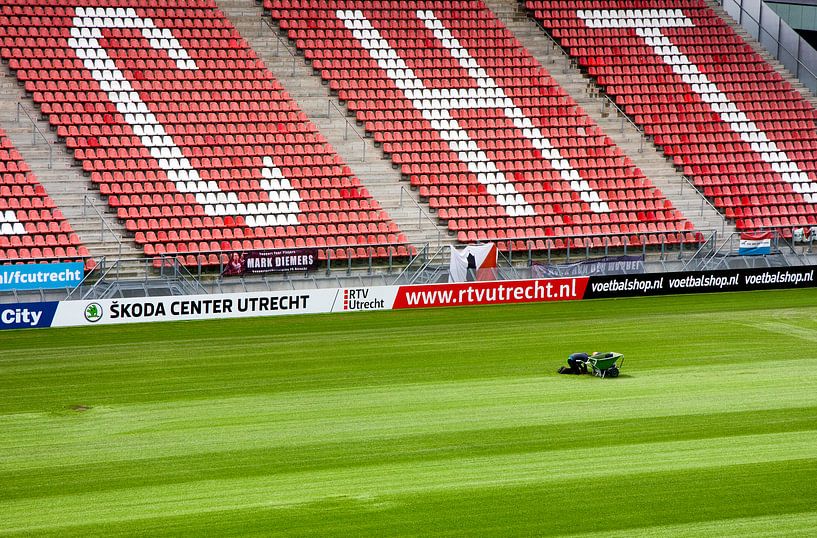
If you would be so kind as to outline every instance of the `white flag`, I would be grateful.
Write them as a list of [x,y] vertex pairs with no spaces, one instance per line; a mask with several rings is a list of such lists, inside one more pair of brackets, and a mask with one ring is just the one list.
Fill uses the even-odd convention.
[[451,248],[449,282],[483,281],[496,280],[497,276],[497,251],[496,246],[493,242],[480,245],[470,245],[461,249]]

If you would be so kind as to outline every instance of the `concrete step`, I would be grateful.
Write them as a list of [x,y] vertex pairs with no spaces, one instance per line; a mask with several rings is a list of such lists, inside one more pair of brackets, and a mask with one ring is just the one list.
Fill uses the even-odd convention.
[[[444,226],[438,225],[427,204],[421,201],[417,192],[411,189],[408,182],[404,180],[399,169],[394,168],[390,159],[384,157],[382,150],[356,121],[345,106],[313,70],[311,65],[279,29],[251,0],[218,0],[219,7],[299,106],[325,137],[375,199],[398,225],[412,243],[419,247],[439,237],[451,241]],[[417,228],[415,221],[417,205],[425,211],[423,230]],[[413,207],[412,211],[405,214],[400,209],[401,199],[405,207]]]
[[[0,121],[7,135],[14,144],[48,194],[62,212],[91,254],[96,260],[121,251],[123,257],[144,257],[142,251],[133,241],[126,239],[126,230],[93,186],[89,178],[83,175],[81,167],[76,165],[64,144],[57,139],[55,132],[51,130],[49,123],[42,118],[36,106],[4,63],[1,69],[3,76],[0,80]],[[91,210],[92,204],[98,211]]]

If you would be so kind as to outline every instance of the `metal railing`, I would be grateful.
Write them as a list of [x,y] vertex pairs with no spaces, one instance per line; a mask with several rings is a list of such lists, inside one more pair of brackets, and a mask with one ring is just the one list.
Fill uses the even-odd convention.
[[[648,250],[658,249],[662,263],[670,252],[677,250],[677,259],[682,260],[688,255],[694,257],[715,243],[719,233],[714,230],[681,230],[673,232],[655,231],[585,235],[558,235],[519,237],[511,239],[485,240],[498,246],[499,266],[502,280],[519,278],[518,267],[530,267],[536,262],[554,263],[559,262],[569,263],[576,259],[588,259],[600,255],[608,256],[612,253],[639,254],[646,260]],[[433,250],[425,248],[407,264],[395,281],[404,284],[413,284],[421,280],[436,277],[447,267],[446,245]],[[462,249],[466,244],[458,243],[450,246]],[[692,234],[692,239],[685,236]]]
[[698,194],[701,200],[699,215],[702,216],[704,212],[704,208],[708,206],[711,211],[721,219],[721,233],[725,232],[727,223],[725,216],[715,207],[713,203],[709,201],[707,197],[699,190],[689,178],[682,174],[681,179],[679,193],[683,194],[685,185],[687,185]]
[[402,209],[404,206],[404,191],[405,193],[405,198],[411,202],[416,208],[418,212],[417,217],[418,230],[423,231],[423,222],[424,220],[430,223],[431,227],[436,230],[437,238],[437,247],[441,247],[441,238],[442,238],[439,226],[423,208],[417,202],[411,194],[405,187],[401,186],[400,191],[400,195],[398,207]]
[[683,270],[688,270],[692,264],[697,264],[700,266],[706,264],[708,260],[715,256],[722,246],[717,246],[718,236],[717,232],[708,237],[699,246],[686,262],[683,264]]
[[567,73],[569,68],[575,61],[567,51],[558,43],[535,17],[528,18],[540,29],[542,34],[546,36],[551,44],[551,48],[546,50],[547,55],[550,56],[550,52],[553,48],[557,48],[562,54],[565,60],[562,73]]
[[807,238],[802,238],[803,247],[802,252],[798,252],[796,245],[796,231],[806,229],[810,232],[817,232],[817,227],[811,226],[797,226],[788,225],[784,226],[774,226],[762,227],[757,231],[771,231],[773,234],[774,245],[780,249],[782,245],[788,248],[789,252],[795,256],[800,264],[806,264],[807,262],[804,255],[813,252],[813,245],[815,238],[815,233],[809,233]]
[[[190,272],[188,268],[180,262],[178,258],[174,256],[170,256],[161,255],[159,264],[160,276],[166,279],[171,279],[180,285],[183,290],[188,294],[192,295],[197,294],[206,294],[208,293],[198,278]],[[172,271],[169,275],[165,272],[169,269]]]
[[621,119],[621,125],[620,132],[624,135],[625,119],[639,135],[639,147],[638,152],[642,153],[644,149],[644,143],[646,136],[644,130],[633,121],[628,114],[627,114],[605,93],[601,95],[603,99],[601,107],[601,114],[603,114],[605,106],[612,106],[618,113]]
[[[207,294],[208,286],[254,289],[263,284],[269,289],[279,289],[283,285],[302,287],[298,279],[316,287],[341,285],[338,270],[345,272],[348,278],[360,278],[364,270],[371,276],[374,268],[380,268],[376,276],[394,284],[414,283],[442,278],[448,267],[447,244],[432,248],[429,242],[398,254],[397,243],[379,245],[328,247],[321,264],[313,270],[294,273],[247,274],[241,277],[224,277],[228,256],[237,250],[219,250],[163,254],[150,258],[108,260],[102,256],[76,288],[64,290],[65,299],[84,299],[101,297],[124,290],[130,294],[143,288],[145,295]],[[500,280],[523,278],[526,270],[536,263],[569,263],[602,255],[639,254],[646,260],[671,262],[670,254],[675,252],[683,270],[710,268],[712,263],[736,262],[735,243],[740,234],[720,235],[717,230],[678,230],[673,232],[659,231],[624,232],[588,235],[557,235],[494,239],[500,255]],[[805,239],[800,234],[799,247],[788,234],[803,227],[775,227],[772,257],[756,256],[742,263],[804,265],[814,263],[807,254],[811,252],[817,229]],[[117,277],[120,271],[131,274],[140,266],[144,269],[144,277],[129,277],[123,280]],[[386,248],[389,254],[387,260],[375,252],[380,245]],[[42,301],[46,292],[53,300],[55,290],[38,290]],[[9,291],[5,297],[20,301],[16,291]],[[345,251],[346,260],[338,260],[335,256],[338,250]],[[190,256],[201,256],[196,263],[190,264]],[[780,255],[790,250],[794,258]],[[24,259],[21,264],[42,260]],[[215,263],[211,254],[216,254],[218,259]],[[15,260],[3,260],[5,265]],[[51,258],[41,261],[55,261]]]
[[53,165],[53,144],[38,127],[34,118],[29,113],[27,109],[23,106],[21,102],[18,101],[16,109],[16,123],[20,124],[21,116],[21,112],[30,122],[32,126],[32,145],[37,146],[37,136],[41,137],[48,150],[48,169],[52,169]]
[[361,162],[366,162],[366,142],[365,138],[349,120],[347,115],[341,110],[335,104],[331,99],[327,99],[327,118],[331,118],[331,111],[333,108],[345,123],[343,140],[348,140],[349,127],[351,127],[353,132],[360,140],[362,144],[362,151]]
[[[813,253],[814,242],[817,237],[817,227],[807,226],[772,226],[751,230],[751,234],[766,231],[771,232],[771,255],[785,255],[786,251],[796,259],[796,265],[806,265],[813,263],[806,256]],[[684,265],[685,271],[692,266],[705,267],[714,259],[731,256],[739,256],[739,244],[743,231],[736,231],[722,236],[720,244],[716,243],[718,235],[712,238],[711,244],[702,245],[700,250],[693,255]],[[798,250],[795,231],[805,229],[810,231],[807,238],[803,237],[799,240],[802,248]],[[752,258],[762,259],[764,256],[748,256]]]
[[260,20],[258,36],[263,36],[266,30],[265,29],[269,30],[276,41],[274,57],[280,56],[281,46],[283,44],[283,48],[292,59],[291,68],[291,75],[295,76],[297,54],[290,49],[289,43],[284,40],[273,26],[272,22],[265,17],[261,17]]
[[[526,257],[526,262],[529,266],[535,258],[534,253],[539,253],[538,258],[546,259],[549,263],[555,259],[569,262],[580,253],[578,257],[589,258],[594,254],[610,255],[610,251],[621,252],[626,255],[632,252],[639,252],[646,257],[648,250],[657,249],[660,259],[664,259],[677,248],[677,259],[683,259],[686,253],[697,250],[697,246],[718,232],[714,230],[700,229],[683,230],[642,231],[628,232],[623,231],[597,234],[531,236],[508,239],[498,239],[488,238],[487,241],[495,242],[500,250],[508,253],[508,259],[513,263],[514,253],[523,253]],[[693,239],[686,238],[687,234],[693,234]],[[521,243],[525,248],[518,248]]]
[[[70,301],[76,292],[79,299],[84,299],[91,295],[101,281],[102,282],[107,274],[117,268],[117,275],[119,275],[118,268],[121,262],[121,258],[108,265],[105,257],[102,257],[92,269],[86,273],[81,282],[70,291],[65,299]],[[93,282],[89,289],[83,293],[83,288],[91,283]]]
[[431,250],[426,243],[409,262],[402,271],[394,279],[394,283],[415,284],[421,276],[434,261],[440,257],[446,247],[440,246],[432,253]]
[[118,250],[118,258],[122,259],[122,246],[121,233],[118,233],[112,229],[104,215],[97,207],[93,199],[87,195],[84,195],[83,202],[82,215],[86,216],[89,206],[99,219],[100,226],[99,229],[99,241],[105,241],[105,233],[107,232],[113,239],[116,242]]

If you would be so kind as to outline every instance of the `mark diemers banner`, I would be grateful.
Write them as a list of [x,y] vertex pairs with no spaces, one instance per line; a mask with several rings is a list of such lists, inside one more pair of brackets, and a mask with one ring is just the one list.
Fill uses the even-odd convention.
[[297,249],[254,250],[241,253],[235,252],[230,256],[222,274],[226,276],[232,276],[255,273],[288,272],[302,272],[316,269],[318,264],[318,248],[301,248]]

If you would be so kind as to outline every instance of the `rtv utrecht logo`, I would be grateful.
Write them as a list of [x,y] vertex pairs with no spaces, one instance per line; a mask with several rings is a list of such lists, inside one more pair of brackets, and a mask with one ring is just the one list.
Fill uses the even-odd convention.
[[369,295],[372,290],[368,289],[344,289],[343,298],[343,310],[379,310],[385,308],[385,300],[381,298],[370,297]]

